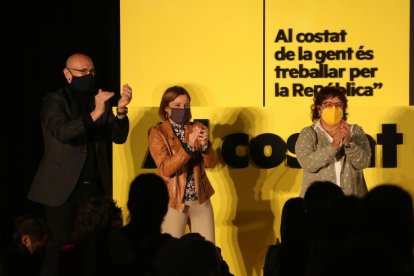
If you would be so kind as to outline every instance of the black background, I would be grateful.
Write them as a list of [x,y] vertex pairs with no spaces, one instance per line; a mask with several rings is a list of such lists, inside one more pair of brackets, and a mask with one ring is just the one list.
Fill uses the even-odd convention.
[[0,69],[1,80],[0,84],[2,113],[1,140],[1,160],[0,209],[1,214],[0,239],[5,238],[11,220],[22,213],[35,212],[41,207],[25,199],[43,152],[43,143],[39,116],[41,100],[46,93],[65,85],[65,80],[62,72],[67,57],[71,54],[77,52],[85,53],[93,59],[95,67],[99,72],[97,76],[101,86],[104,90],[116,92],[119,96],[120,82],[120,60],[119,1],[103,0],[80,0],[70,1],[60,0],[18,1],[1,5],[1,42],[3,55],[0,60]]

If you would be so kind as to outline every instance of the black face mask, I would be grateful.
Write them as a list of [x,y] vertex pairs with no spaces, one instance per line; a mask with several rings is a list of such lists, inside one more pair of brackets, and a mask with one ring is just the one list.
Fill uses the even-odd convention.
[[74,76],[72,77],[71,86],[74,90],[75,91],[81,94],[86,95],[92,95],[94,92],[94,76],[90,74],[82,76],[78,77],[79,76]]
[[189,108],[183,108],[185,109],[177,108],[171,108],[171,114],[170,118],[176,123],[182,125],[183,125],[188,122],[191,118],[191,109]]

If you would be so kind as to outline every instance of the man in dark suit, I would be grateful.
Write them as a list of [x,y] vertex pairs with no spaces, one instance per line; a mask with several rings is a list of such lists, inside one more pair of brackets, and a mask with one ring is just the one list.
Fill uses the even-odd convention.
[[91,58],[83,54],[75,53],[68,58],[63,72],[68,84],[67,86],[47,95],[43,100],[41,112],[42,130],[44,139],[45,151],[29,192],[28,198],[43,205],[47,223],[51,232],[51,238],[45,262],[43,275],[56,275],[58,249],[64,244],[69,242],[72,219],[76,208],[95,195],[103,195],[112,196],[112,177],[108,147],[110,141],[121,145],[126,141],[129,130],[129,121],[127,115],[127,105],[131,102],[132,90],[128,84],[124,85],[117,106],[117,115],[113,114],[109,99],[114,96],[113,92],[103,91],[99,89],[97,93],[94,87],[94,66]]

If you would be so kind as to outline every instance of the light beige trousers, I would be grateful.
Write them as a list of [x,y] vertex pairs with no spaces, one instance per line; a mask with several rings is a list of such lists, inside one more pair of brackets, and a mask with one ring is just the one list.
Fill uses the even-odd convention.
[[168,233],[174,237],[178,238],[182,237],[185,233],[187,224],[188,223],[190,231],[196,233],[200,234],[208,240],[215,243],[214,215],[212,205],[209,198],[207,201],[202,204],[199,204],[198,201],[191,201],[185,202],[186,205],[183,211],[181,212],[173,208],[169,207],[161,227],[163,233]]

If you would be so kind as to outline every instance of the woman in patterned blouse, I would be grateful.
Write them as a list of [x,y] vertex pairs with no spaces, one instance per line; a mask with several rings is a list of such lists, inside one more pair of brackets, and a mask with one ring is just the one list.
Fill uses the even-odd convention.
[[162,231],[178,238],[184,235],[188,219],[190,231],[199,233],[208,240],[215,242],[213,209],[209,198],[214,194],[214,190],[207,176],[205,169],[214,167],[217,162],[217,155],[209,140],[209,129],[200,123],[191,123],[190,95],[183,87],[174,86],[167,89],[162,97],[159,109],[159,115],[163,121],[149,129],[148,136],[149,151],[157,167],[159,175],[165,180],[169,193],[169,209],[161,226]]
[[363,174],[363,169],[370,165],[371,155],[370,144],[362,128],[356,124],[348,124],[347,119],[347,111],[348,101],[344,92],[338,88],[329,86],[323,88],[315,95],[311,109],[311,113],[313,124],[302,129],[295,146],[295,151],[298,160],[303,169],[303,181],[300,196],[303,197],[308,187],[315,181],[329,181],[340,186],[346,195],[351,195],[362,196],[367,192],[367,188]]

